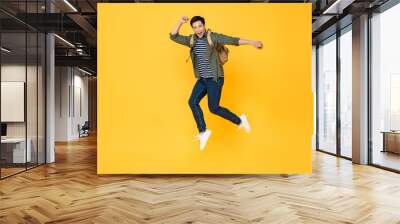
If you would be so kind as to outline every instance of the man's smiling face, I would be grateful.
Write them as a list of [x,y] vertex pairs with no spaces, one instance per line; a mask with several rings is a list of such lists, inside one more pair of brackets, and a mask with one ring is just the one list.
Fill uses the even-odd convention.
[[197,21],[193,23],[192,26],[193,30],[196,34],[197,36],[201,38],[204,34],[205,32],[205,28],[204,24],[200,21]]

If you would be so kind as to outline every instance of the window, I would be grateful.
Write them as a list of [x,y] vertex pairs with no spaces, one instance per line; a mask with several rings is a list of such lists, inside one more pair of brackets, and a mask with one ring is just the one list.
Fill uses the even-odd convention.
[[398,132],[400,129],[400,65],[399,61],[400,55],[400,31],[397,24],[400,20],[400,6],[399,4],[381,13],[374,14],[371,20],[371,95],[370,103],[371,105],[371,135],[372,145],[370,157],[373,164],[397,170],[400,170],[400,133]]
[[351,26],[349,26],[343,30],[340,37],[340,123],[340,155],[350,158],[352,157],[352,37]]
[[333,36],[318,46],[318,61],[317,59],[318,67],[318,114],[318,149],[332,153],[336,153],[336,36]]

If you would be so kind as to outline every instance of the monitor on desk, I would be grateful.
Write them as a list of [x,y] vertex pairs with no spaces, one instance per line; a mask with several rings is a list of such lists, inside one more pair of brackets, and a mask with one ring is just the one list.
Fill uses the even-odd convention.
[[1,123],[1,137],[3,138],[7,136],[7,124],[5,123]]

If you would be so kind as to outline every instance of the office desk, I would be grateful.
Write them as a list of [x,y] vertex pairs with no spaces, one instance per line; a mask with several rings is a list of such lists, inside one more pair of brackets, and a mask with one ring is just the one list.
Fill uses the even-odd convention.
[[20,163],[31,162],[31,146],[32,142],[30,138],[27,138],[27,142],[26,153],[25,155],[25,138],[8,138],[4,139],[1,139],[1,153],[2,159],[5,159],[6,163]]
[[400,132],[385,131],[380,133],[383,133],[383,148],[382,152],[390,152],[400,154]]

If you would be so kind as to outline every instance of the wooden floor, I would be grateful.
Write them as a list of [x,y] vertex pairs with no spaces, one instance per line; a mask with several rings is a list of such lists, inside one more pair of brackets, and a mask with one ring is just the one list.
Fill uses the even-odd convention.
[[318,152],[314,152],[314,173],[310,175],[112,175],[100,176],[96,175],[96,137],[91,137],[66,144],[56,144],[56,163],[39,167],[0,181],[0,223],[147,223],[210,223],[214,224],[237,223],[367,223],[376,224],[400,223],[400,175],[369,166],[354,165],[349,161]]

